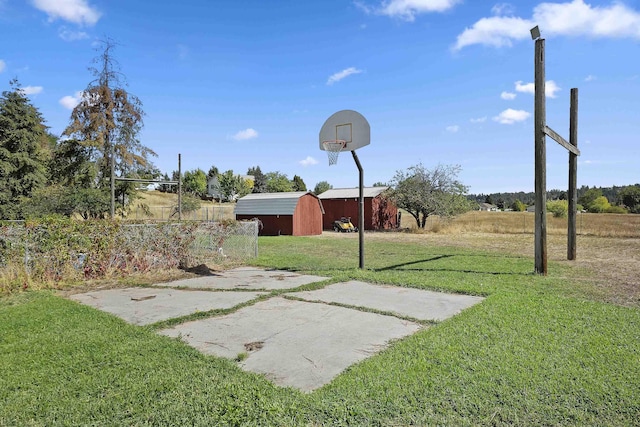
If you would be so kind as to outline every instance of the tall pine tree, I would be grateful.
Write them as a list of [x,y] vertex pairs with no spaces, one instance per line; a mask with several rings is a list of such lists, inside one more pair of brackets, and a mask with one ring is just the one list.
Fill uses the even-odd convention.
[[[102,51],[95,60],[96,67],[89,68],[95,78],[84,91],[81,102],[74,108],[69,125],[62,134],[74,138],[84,145],[92,148],[98,171],[98,181],[101,188],[115,188],[113,180],[115,176],[126,177],[136,177],[137,171],[152,167],[148,157],[156,155],[151,149],[141,144],[138,137],[143,125],[143,113],[141,101],[136,97],[125,90],[124,75],[118,71],[118,64],[112,53],[116,43],[106,39],[102,44]],[[120,186],[127,191],[133,191],[127,186]],[[112,199],[117,196],[112,193]]]
[[21,199],[30,197],[37,190],[45,185],[47,172],[46,168],[49,140],[43,118],[38,110],[34,107],[21,89],[19,82],[15,79],[11,81],[12,90],[3,92],[0,98],[0,219],[18,219],[23,217],[20,207]]

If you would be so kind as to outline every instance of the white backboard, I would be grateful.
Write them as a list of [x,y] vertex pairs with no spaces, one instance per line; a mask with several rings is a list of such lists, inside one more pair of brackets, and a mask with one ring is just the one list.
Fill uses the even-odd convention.
[[370,143],[370,126],[367,120],[358,112],[351,110],[342,110],[333,114],[326,120],[321,129],[319,135],[319,145],[321,150],[324,150],[323,141],[342,140],[346,141],[345,147],[340,151],[353,151]]

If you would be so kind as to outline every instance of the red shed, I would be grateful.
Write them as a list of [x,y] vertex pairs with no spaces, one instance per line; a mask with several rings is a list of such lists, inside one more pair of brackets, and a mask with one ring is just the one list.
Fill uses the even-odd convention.
[[[398,208],[394,203],[384,196],[384,193],[389,187],[363,187],[364,203],[364,230],[376,230],[397,228],[398,224]],[[351,217],[351,220],[355,227],[361,227],[358,223],[358,208],[359,188],[350,188],[348,189],[332,189],[323,193],[318,196],[322,202],[325,212],[323,219],[323,229],[332,229],[334,221],[343,217]]]
[[322,233],[322,217],[324,212],[322,204],[318,197],[309,192],[282,192],[278,193],[253,193],[238,199],[235,209],[236,220],[243,220],[257,218],[262,222],[262,228],[259,235],[288,235],[299,236],[318,235]]

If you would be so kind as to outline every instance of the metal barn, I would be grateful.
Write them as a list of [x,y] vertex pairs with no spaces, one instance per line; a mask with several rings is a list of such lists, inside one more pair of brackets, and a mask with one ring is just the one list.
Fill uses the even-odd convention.
[[[383,193],[389,188],[387,187],[363,187],[364,203],[364,230],[375,230],[392,229],[398,227],[398,208],[394,203],[385,197]],[[331,189],[323,193],[318,196],[322,203],[325,213],[323,217],[323,229],[327,230],[333,228],[333,222],[342,217],[351,217],[351,221],[356,227],[360,228],[360,224],[358,224],[358,210],[359,188],[349,188],[347,189]]]
[[322,234],[322,219],[324,211],[322,204],[318,197],[309,192],[283,192],[279,193],[253,193],[238,199],[235,209],[236,220],[244,220],[257,218],[263,223],[259,235],[282,235],[305,236]]

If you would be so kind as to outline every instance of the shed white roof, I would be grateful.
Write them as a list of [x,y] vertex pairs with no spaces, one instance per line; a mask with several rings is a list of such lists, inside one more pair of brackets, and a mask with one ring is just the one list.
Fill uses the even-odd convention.
[[[359,198],[359,188],[345,188],[343,189],[331,189],[326,191],[317,196],[321,199],[330,199],[353,198]],[[376,197],[388,189],[390,187],[363,187],[363,194],[365,198],[372,198]]]
[[237,201],[234,211],[235,215],[293,215],[298,202],[300,198],[307,194],[314,195],[309,192],[300,191],[300,192],[257,193],[248,194]]

